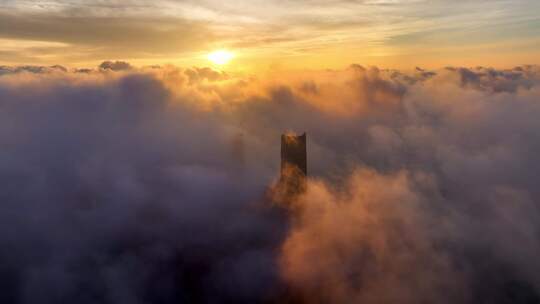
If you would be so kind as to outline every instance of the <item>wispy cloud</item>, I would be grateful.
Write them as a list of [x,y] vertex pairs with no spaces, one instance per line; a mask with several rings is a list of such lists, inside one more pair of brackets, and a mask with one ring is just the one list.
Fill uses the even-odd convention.
[[[159,58],[159,60],[181,56],[190,56],[186,52],[205,51],[213,47],[234,47],[261,60],[287,55],[324,57],[328,52],[334,54],[343,50],[348,50],[346,62],[354,58],[361,60],[375,56],[399,58],[406,54],[441,53],[440,61],[454,60],[449,52],[444,52],[444,47],[461,46],[468,47],[471,55],[480,58],[485,54],[493,54],[492,48],[478,48],[488,42],[509,45],[508,51],[513,44],[529,42],[530,47],[537,46],[535,38],[539,37],[540,20],[535,12],[540,10],[540,3],[530,0],[506,1],[475,1],[459,2],[442,0],[434,1],[284,1],[166,1],[70,1],[51,0],[47,1],[7,1],[0,5],[0,38],[24,41],[36,40],[69,44],[74,55],[65,61],[99,60],[122,53],[126,58],[139,59]],[[516,61],[520,50],[514,50],[515,56],[506,52],[504,56]],[[534,61],[535,53],[528,51],[528,58]],[[59,50],[48,49],[51,54]],[[30,57],[33,52],[25,52]]]

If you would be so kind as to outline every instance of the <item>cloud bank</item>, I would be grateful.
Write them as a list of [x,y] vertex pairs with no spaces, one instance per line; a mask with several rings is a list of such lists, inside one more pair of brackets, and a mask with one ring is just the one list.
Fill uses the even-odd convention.
[[[540,300],[540,251],[537,177],[540,148],[539,98],[540,70],[535,66],[522,66],[507,71],[488,68],[452,68],[406,72],[353,65],[346,70],[280,74],[269,77],[241,77],[205,68],[180,69],[172,66],[135,68],[125,62],[106,62],[96,69],[72,71],[62,67],[0,67],[0,261],[1,301],[13,303],[179,303],[421,303],[531,303]],[[268,193],[278,176],[280,133],[307,131],[309,178],[307,192],[299,198],[294,212],[275,205]]]

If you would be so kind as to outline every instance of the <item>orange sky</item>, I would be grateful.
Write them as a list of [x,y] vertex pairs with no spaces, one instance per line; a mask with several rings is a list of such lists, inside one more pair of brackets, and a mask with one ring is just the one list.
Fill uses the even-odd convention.
[[477,66],[510,67],[515,65],[540,63],[540,2],[535,0],[452,1],[448,0],[277,0],[273,1],[163,0],[152,1],[132,0],[125,1],[113,0],[94,1],[80,0],[8,0],[0,3],[0,64],[60,64],[70,66],[93,66],[104,60],[125,60],[137,65],[163,64],[168,63],[180,65],[212,65],[207,58],[208,53],[220,49],[226,49],[235,54],[234,59],[221,69],[238,71],[341,68],[352,63],[397,68],[460,66]]

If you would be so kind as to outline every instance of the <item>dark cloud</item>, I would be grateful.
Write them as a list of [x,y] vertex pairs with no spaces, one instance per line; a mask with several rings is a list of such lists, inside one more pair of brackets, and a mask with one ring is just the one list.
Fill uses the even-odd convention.
[[307,81],[301,85],[299,89],[304,92],[310,94],[317,94],[318,92],[318,88],[314,81]]
[[5,146],[0,160],[2,191],[2,224],[7,228],[0,233],[2,268],[0,275],[1,285],[12,284],[17,288],[3,291],[3,297],[13,303],[52,303],[65,301],[115,303],[140,303],[166,301],[208,302],[233,300],[251,302],[270,297],[277,286],[274,248],[278,245],[283,229],[280,218],[264,205],[264,190],[272,174],[265,168],[257,177],[237,175],[238,165],[228,149],[232,149],[236,133],[214,122],[205,114],[181,104],[171,105],[169,93],[160,82],[149,76],[133,75],[106,84],[68,85],[54,83],[44,91],[31,85],[14,88],[1,86],[1,141]]
[[2,75],[18,73],[25,72],[39,74],[45,73],[60,72],[68,72],[67,68],[64,67],[60,65],[55,65],[50,67],[44,66],[15,66],[17,67],[9,66],[0,66],[0,76]]
[[[297,76],[240,79],[205,68],[178,69],[172,66],[125,70],[121,73],[75,72],[43,73],[40,68],[3,67],[11,72],[21,68],[27,72],[0,75],[0,260],[0,281],[5,288],[0,299],[10,303],[180,303],[534,303],[540,300],[539,191],[536,184],[540,146],[539,67],[525,66],[509,70],[485,68],[451,68],[434,71],[418,69],[409,73],[355,65],[343,71],[312,72]],[[279,137],[285,131],[308,132],[309,191],[298,199],[299,209],[293,213],[274,207],[267,194],[279,170]]]
[[[31,13],[12,13],[0,10],[0,38],[36,41],[45,41],[66,44],[61,49],[69,49],[71,54],[62,54],[68,58],[75,56],[79,59],[89,57],[93,59],[112,57],[117,54],[124,56],[139,56],[143,54],[164,55],[196,50],[211,42],[213,36],[204,25],[195,21],[189,21],[167,17],[157,18],[144,17],[139,18],[83,15],[82,16],[50,13],[35,14]],[[37,53],[42,54],[50,53],[58,56],[58,46],[47,48],[43,48]]]
[[229,79],[226,73],[221,71],[217,71],[207,67],[202,68],[194,67],[195,68],[188,69],[184,72],[187,76],[191,84],[195,84],[205,80],[211,81],[224,80]]
[[489,90],[495,92],[514,92],[519,88],[531,88],[534,84],[532,79],[528,79],[528,75],[519,70],[498,70],[491,68],[478,67],[473,69],[465,68],[456,68],[450,67],[446,70],[459,74],[461,85],[465,87],[469,86],[484,90]]
[[99,66],[100,69],[104,70],[108,70],[119,71],[128,70],[132,69],[132,67],[129,63],[122,61],[103,61]]

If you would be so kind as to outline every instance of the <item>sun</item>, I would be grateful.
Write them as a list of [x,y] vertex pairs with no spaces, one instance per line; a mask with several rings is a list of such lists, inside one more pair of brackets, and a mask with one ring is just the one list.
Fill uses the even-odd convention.
[[219,65],[224,65],[231,61],[230,60],[234,58],[234,54],[232,52],[225,50],[218,50],[208,54],[207,58],[213,63]]

